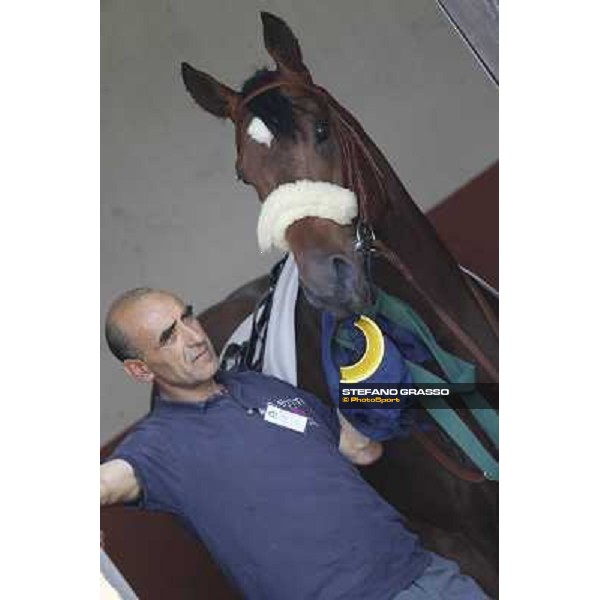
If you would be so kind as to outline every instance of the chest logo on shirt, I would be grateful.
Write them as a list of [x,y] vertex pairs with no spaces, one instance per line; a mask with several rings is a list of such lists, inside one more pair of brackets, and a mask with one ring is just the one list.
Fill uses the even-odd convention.
[[278,398],[268,399],[267,406],[262,412],[266,421],[303,433],[308,425],[319,427],[318,423],[310,416],[309,411],[304,401],[298,397],[292,398]]

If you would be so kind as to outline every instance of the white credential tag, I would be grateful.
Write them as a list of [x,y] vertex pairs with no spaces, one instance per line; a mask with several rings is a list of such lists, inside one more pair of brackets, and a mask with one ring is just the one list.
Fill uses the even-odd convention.
[[266,409],[264,417],[265,421],[302,433],[304,433],[306,429],[308,419],[306,416],[297,414],[280,408],[276,406],[269,404]]

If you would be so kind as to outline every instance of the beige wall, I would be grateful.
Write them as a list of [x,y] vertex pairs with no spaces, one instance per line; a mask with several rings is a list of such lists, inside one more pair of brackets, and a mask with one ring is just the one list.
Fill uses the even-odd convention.
[[[204,309],[240,284],[267,270],[274,257],[260,257],[254,236],[258,205],[252,191],[234,180],[234,153],[232,125],[218,121],[194,106],[180,82],[179,65],[183,59],[236,87],[257,68],[271,64],[263,47],[258,10],[266,9],[284,18],[299,38],[306,62],[316,82],[324,85],[354,113],[386,154],[418,204],[425,209],[435,205],[498,158],[498,93],[431,0],[344,0],[315,2],[238,0],[138,1],[103,0],[101,4],[102,43],[101,56],[102,147],[101,151],[102,317],[112,298],[123,290],[143,284],[172,289]],[[143,414],[148,408],[148,389],[127,381],[106,349],[102,338],[101,436],[104,441]]]

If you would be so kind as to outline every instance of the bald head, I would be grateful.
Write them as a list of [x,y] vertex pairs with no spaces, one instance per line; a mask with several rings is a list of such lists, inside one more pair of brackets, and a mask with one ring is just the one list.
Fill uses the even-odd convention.
[[128,291],[119,296],[112,304],[107,314],[105,324],[105,335],[108,346],[116,358],[122,362],[129,359],[137,359],[141,358],[140,353],[131,339],[131,335],[128,329],[127,317],[132,314],[138,304],[143,300],[151,296],[160,295],[174,296],[161,290],[145,287],[140,287]]
[[105,324],[106,339],[113,354],[122,362],[126,372],[138,381],[146,383],[154,382],[171,399],[192,399],[196,401],[201,390],[214,384],[212,379],[219,366],[218,358],[211,343],[199,321],[194,315],[192,306],[184,304],[181,299],[169,292],[150,288],[136,288],[125,293],[115,300],[108,312]]

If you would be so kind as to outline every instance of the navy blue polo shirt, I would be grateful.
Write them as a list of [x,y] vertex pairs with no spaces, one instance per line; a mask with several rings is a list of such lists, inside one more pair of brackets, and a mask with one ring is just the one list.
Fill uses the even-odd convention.
[[[357,470],[338,450],[339,426],[335,414],[312,395],[279,380],[252,372],[218,375],[217,379],[227,386],[227,394],[216,395],[202,403],[192,404],[160,399],[152,413],[140,423],[110,457],[123,459],[132,465],[142,489],[141,507],[174,513],[203,541],[216,561],[248,599],[297,600],[388,600],[422,574],[431,557],[404,526],[402,517],[363,480]],[[269,403],[309,417],[304,434],[264,420],[264,411]]]

